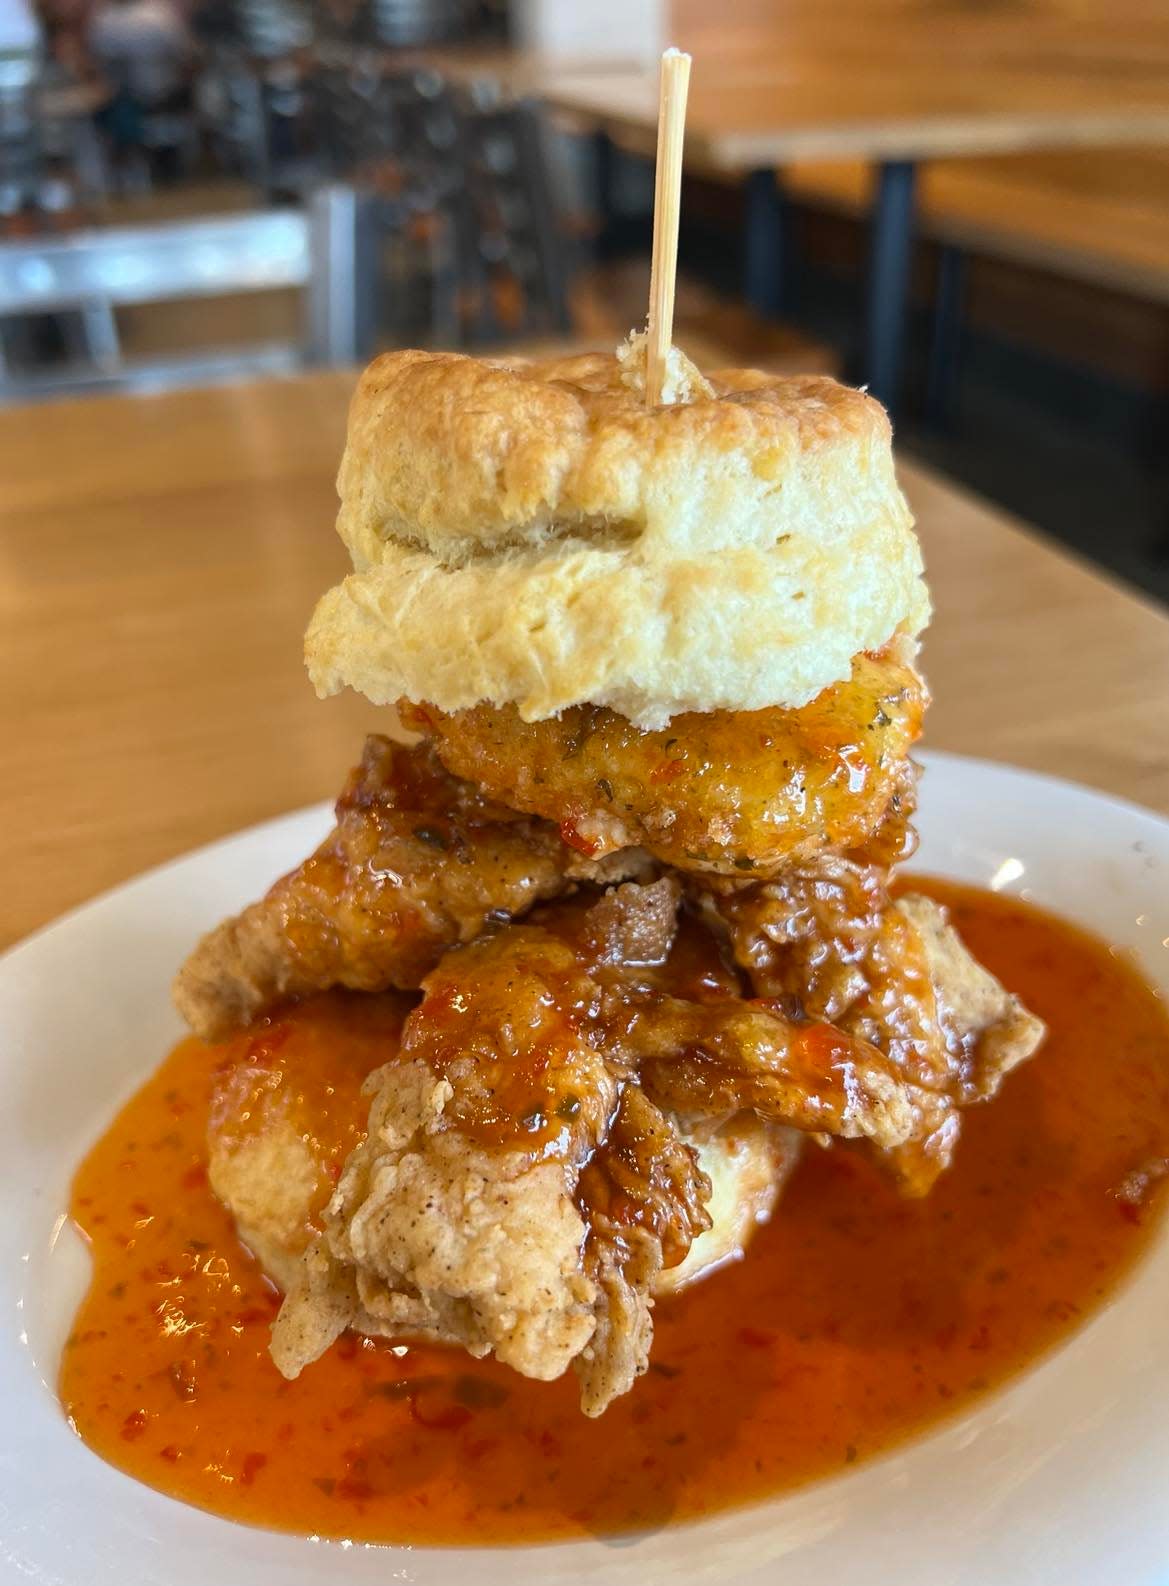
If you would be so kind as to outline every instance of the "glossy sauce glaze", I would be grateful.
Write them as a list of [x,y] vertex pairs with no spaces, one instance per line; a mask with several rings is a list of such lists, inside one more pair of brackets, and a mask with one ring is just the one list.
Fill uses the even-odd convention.
[[886,811],[909,786],[907,752],[919,735],[928,694],[922,681],[890,648],[854,657],[851,678],[827,688],[802,707],[676,713],[662,729],[641,729],[609,707],[587,704],[568,707],[554,717],[525,723],[514,705],[481,705],[447,715],[427,705],[398,701],[403,724],[434,739],[439,758],[451,773],[468,780],[505,805],[555,822],[565,843],[590,856],[640,844],[665,863],[730,875],[773,870],[786,861],[827,848],[853,849],[868,841]]
[[[103,1457],[152,1486],[228,1517],[305,1534],[421,1544],[530,1541],[664,1524],[765,1497],[867,1458],[954,1411],[1034,1360],[1103,1301],[1146,1243],[1159,1211],[1169,1153],[1169,1024],[1163,1004],[1128,965],[1096,940],[1016,900],[930,883],[974,952],[1050,1026],[1039,1056],[1009,1078],[996,1102],[969,1111],[955,1165],[924,1202],[903,1201],[857,1153],[809,1148],[772,1224],[756,1237],[747,1259],[658,1307],[651,1370],[597,1422],[581,1416],[575,1378],[543,1385],[443,1348],[390,1346],[347,1337],[293,1383],[280,1378],[265,1349],[278,1301],[205,1184],[206,1126],[225,1050],[185,1041],[115,1120],[77,1174],[71,1212],[93,1248],[94,1278],[63,1356],[60,1397],[78,1434]],[[307,1126],[321,1099],[390,1055],[403,1012],[403,999],[330,995],[300,1009],[280,1047],[257,1062],[253,1084],[296,1072],[288,1117]],[[340,1151],[355,1126],[350,1117],[336,1133]]]

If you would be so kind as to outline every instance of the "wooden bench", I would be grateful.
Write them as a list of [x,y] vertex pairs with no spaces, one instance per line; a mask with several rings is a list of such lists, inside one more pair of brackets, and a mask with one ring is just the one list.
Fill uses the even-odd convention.
[[[1169,149],[1123,151],[1084,151],[942,161],[922,166],[918,204],[922,235],[976,253],[984,253],[1158,302],[1169,302]],[[871,172],[864,164],[820,162],[784,168],[783,187],[794,199],[850,213],[869,213]]]
[[[1169,149],[1086,151],[941,161],[922,166],[918,199],[918,235],[939,244],[926,401],[928,416],[944,423],[954,404],[966,298],[966,260],[995,261],[1056,278],[1037,315],[1036,286],[1026,288],[1033,318],[1024,315],[1023,335],[1029,338],[1053,314],[1057,340],[1075,349],[1076,361],[1097,363],[1111,374],[1161,386],[1164,355],[1149,342],[1149,313],[1169,306]],[[782,174],[784,190],[796,203],[862,218],[870,211],[870,171],[860,164],[817,162],[786,167]],[[1085,288],[1102,289],[1090,299],[1099,311],[1079,321],[1074,310],[1087,304]],[[1009,317],[1019,320],[1017,302]]]

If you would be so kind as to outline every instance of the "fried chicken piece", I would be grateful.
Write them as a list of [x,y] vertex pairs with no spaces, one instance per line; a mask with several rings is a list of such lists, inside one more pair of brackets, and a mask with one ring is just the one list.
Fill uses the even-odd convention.
[[[384,1322],[362,1316],[351,1271],[318,1249],[304,1269],[301,1262],[324,1228],[324,1213],[350,1154],[366,1136],[371,1101],[364,1082],[386,1064],[387,1051],[398,1057],[400,1030],[409,1006],[406,997],[388,992],[375,996],[334,991],[289,1008],[232,1039],[218,1064],[208,1132],[210,1183],[266,1272],[284,1290],[304,1288],[307,1302],[282,1323],[281,1345],[290,1364],[316,1355],[345,1324],[384,1331]],[[712,1226],[698,1235],[681,1263],[659,1270],[653,1292],[674,1291],[743,1252],[758,1224],[767,1220],[799,1153],[800,1136],[740,1114],[715,1126],[681,1125],[681,1138],[697,1152],[699,1170],[712,1184],[708,1210]],[[633,911],[613,903],[613,893],[593,912],[621,917],[628,936],[646,950],[648,928],[627,926]],[[420,1106],[396,1084],[385,1091],[402,1116],[412,1105],[417,1119]],[[589,1361],[604,1362],[605,1351],[595,1346]],[[660,903],[649,902],[646,911],[661,914]],[[444,1336],[436,1321],[430,1336]],[[464,1333],[445,1335],[458,1344]]]
[[553,1157],[543,1161],[522,1147],[503,1149],[476,1145],[454,1121],[458,1091],[421,1060],[407,1060],[374,1071],[368,1136],[350,1159],[326,1214],[324,1235],[309,1246],[273,1329],[272,1356],[285,1376],[295,1376],[348,1326],[371,1335],[424,1338],[457,1344],[477,1358],[491,1351],[522,1374],[545,1380],[561,1375],[595,1331],[593,1287],[580,1266],[586,1227],[567,1187],[566,1163]]
[[636,1082],[624,1087],[616,1114],[604,1142],[580,1175],[577,1194],[587,1217],[588,1232],[583,1264],[594,1285],[596,1326],[589,1341],[573,1362],[581,1383],[581,1407],[586,1415],[597,1416],[647,1369],[653,1333],[651,1297],[663,1271],[684,1261],[694,1241],[713,1226],[707,1208],[712,1182],[701,1169],[697,1152],[680,1138],[676,1127],[647,1097]]
[[[525,1375],[545,1380],[559,1375],[591,1344],[584,1401],[588,1413],[599,1413],[613,1393],[627,1390],[644,1352],[634,1339],[648,1308],[648,1289],[664,1260],[658,1232],[639,1220],[621,1246],[615,1217],[592,1230],[580,1185],[582,1168],[604,1150],[616,1125],[615,1149],[629,1150],[636,1101],[623,1097],[626,1077],[608,1063],[594,1032],[600,989],[589,973],[591,958],[614,950],[611,909],[586,930],[580,949],[540,926],[515,925],[448,955],[424,983],[424,1000],[406,1022],[399,1060],[374,1073],[369,1135],[352,1155],[326,1213],[324,1237],[311,1245],[274,1329],[273,1354],[282,1371],[294,1375],[346,1325],[389,1335],[425,1336],[457,1342],[475,1356],[490,1352]],[[647,1173],[644,1203],[668,1220],[670,1189],[686,1187],[669,1253],[681,1260],[692,1234],[709,1227],[700,1204],[710,1185],[664,1118],[651,1136],[644,1133],[630,1171]],[[660,895],[677,896],[671,883],[660,883],[646,917],[660,921],[658,940],[664,956],[673,929]],[[654,931],[648,924],[638,933],[647,951]],[[599,1311],[604,1313],[603,1348],[596,1339]]]
[[367,1137],[349,1159],[325,1218],[324,1237],[309,1249],[300,1282],[290,1288],[273,1335],[273,1356],[282,1371],[293,1376],[346,1325],[389,1336],[420,1336],[456,1342],[476,1357],[491,1352],[524,1374],[547,1380],[562,1373],[594,1333],[594,1288],[580,1264],[587,1228],[572,1196],[581,1166],[605,1135],[619,1098],[617,1078],[579,1030],[573,1012],[596,995],[571,946],[535,927],[517,925],[446,956],[424,983],[424,999],[406,1021],[399,1057],[371,1075],[366,1088],[373,1096]]
[[683,1113],[717,1117],[747,1107],[762,1117],[808,1133],[867,1140],[885,1150],[895,1149],[933,1126],[935,1097],[898,1073],[885,1055],[865,1040],[826,1024],[793,1022],[765,1003],[692,1004],[668,997],[654,997],[643,1002],[638,1019],[623,1040],[620,1049],[638,1064],[642,1086],[658,1103]]
[[755,995],[776,1001],[793,1017],[838,1022],[869,988],[868,960],[885,925],[890,903],[887,868],[883,864],[858,862],[844,855],[829,855],[792,867],[773,880],[759,883],[694,884],[690,893],[711,928],[725,927],[733,959],[746,971]]
[[193,1030],[207,1040],[219,1039],[281,1001],[339,985],[365,991],[416,987],[449,946],[475,938],[487,922],[522,915],[537,902],[558,896],[582,880],[605,882],[644,873],[649,863],[643,853],[614,854],[595,862],[564,846],[553,826],[506,809],[446,772],[428,747],[406,748],[380,736],[371,736],[336,805],[336,828],[310,858],[275,885],[263,899],[219,926],[201,941],[178,974],[173,991],[176,1005]]
[[[950,924],[946,909],[925,896],[907,895],[894,904],[872,952],[872,981],[869,992],[843,1022],[878,1042],[888,1039],[890,1051],[920,1075],[932,1071],[932,1085],[946,1096],[952,1110],[931,1133],[887,1153],[887,1161],[906,1195],[925,1196],[952,1160],[961,1129],[960,1109],[993,1098],[1007,1072],[1036,1053],[1046,1033],[1044,1024],[972,957]],[[921,991],[896,992],[912,976]]]
[[940,905],[918,895],[891,902],[885,866],[830,855],[769,882],[704,891],[698,900],[706,918],[722,917],[735,960],[746,970],[754,990],[798,1018],[826,1020],[885,1052],[899,1075],[931,1099],[926,1111],[931,1123],[899,1143],[873,1142],[907,1194],[924,1196],[951,1160],[961,1128],[959,1109],[993,1095],[1006,1072],[1036,1051],[1045,1027],[968,954]]
[[926,896],[909,894],[899,898],[894,908],[907,920],[921,942],[927,969],[935,993],[938,1016],[954,1066],[953,1091],[961,1106],[993,1096],[1006,1074],[1036,1051],[1046,1032],[1043,1022],[1033,1014],[970,954],[950,922],[946,908]]
[[514,707],[479,706],[449,715],[426,705],[399,704],[405,724],[432,737],[438,756],[453,774],[473,780],[487,796],[559,824],[564,841],[590,857],[638,846],[683,871],[741,875],[745,870],[766,873],[827,849],[856,848],[869,838],[904,791],[908,750],[919,733],[928,693],[916,671],[890,649],[856,656],[850,680],[827,689],[802,709],[677,714],[661,731],[642,731],[610,709],[582,704],[544,721],[523,722]]
[[[764,1004],[745,1004],[710,974],[698,985],[698,1000],[677,993],[694,978],[685,952],[673,953],[678,885],[668,878],[647,887],[622,885],[590,909],[568,903],[542,910],[538,921],[505,927],[447,955],[424,983],[424,999],[405,1021],[399,1057],[373,1074],[369,1134],[352,1154],[285,1301],[273,1338],[273,1358],[289,1376],[303,1368],[345,1325],[389,1336],[422,1336],[456,1342],[476,1356],[491,1351],[525,1375],[548,1379],[575,1365],[585,1413],[598,1415],[645,1367],[652,1330],[651,1301],[665,1271],[681,1266],[712,1225],[703,1156],[746,1109],[770,1124],[898,1144],[929,1128],[928,1104],[873,1046],[822,1026],[794,1023]],[[751,1128],[782,1173],[785,1153],[776,1136]],[[710,1121],[702,1145],[695,1144],[695,1118]]]

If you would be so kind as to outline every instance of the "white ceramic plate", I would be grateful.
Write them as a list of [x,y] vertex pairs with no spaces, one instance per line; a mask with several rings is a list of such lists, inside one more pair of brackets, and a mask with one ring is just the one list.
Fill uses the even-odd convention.
[[[1039,1368],[955,1421],[895,1454],[788,1497],[709,1521],[631,1538],[532,1548],[450,1552],[315,1543],[237,1526],[167,1499],[107,1466],[76,1439],[62,1418],[53,1387],[61,1345],[85,1277],[85,1256],[62,1215],[73,1168],[119,1103],[159,1061],[180,1032],[168,998],[169,979],[197,933],[257,894],[315,844],[330,820],[324,806],[269,823],[154,871],[57,922],[0,961],[0,1579],[58,1586],[307,1586],[311,1582],[507,1583],[687,1581],[785,1586],[1040,1586],[1164,1586],[1169,1580],[1169,1238],[1161,1240],[1121,1295]],[[980,762],[936,754],[926,758],[918,869],[1026,894],[1137,952],[1148,974],[1169,993],[1169,821],[1080,788]]]

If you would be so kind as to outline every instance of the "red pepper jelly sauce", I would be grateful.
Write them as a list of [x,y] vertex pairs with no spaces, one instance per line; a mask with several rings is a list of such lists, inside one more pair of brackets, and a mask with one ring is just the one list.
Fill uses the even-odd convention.
[[1147,1242],[1159,1211],[1169,1150],[1169,1024],[1163,1004],[1129,964],[1087,934],[1013,898],[930,882],[974,952],[1050,1026],[1046,1044],[989,1105],[968,1111],[955,1164],[926,1201],[904,1202],[858,1153],[809,1147],[771,1225],[758,1234],[746,1259],[658,1307],[651,1370],[596,1422],[581,1415],[574,1376],[545,1385],[443,1347],[392,1346],[347,1335],[294,1383],[280,1377],[266,1351],[278,1299],[206,1184],[208,1110],[225,1065],[251,1063],[251,1083],[301,1131],[331,1130],[327,1148],[338,1167],[361,1126],[350,1102],[358,1077],[391,1056],[406,1005],[401,997],[328,994],[272,1020],[225,1048],[184,1041],[118,1116],[78,1171],[70,1211],[93,1251],[93,1278],[62,1359],[60,1398],[80,1437],[110,1463],[174,1497],[251,1524],[320,1536],[428,1544],[535,1541],[658,1525],[765,1498],[875,1454],[961,1408],[1050,1349],[1108,1296]]

